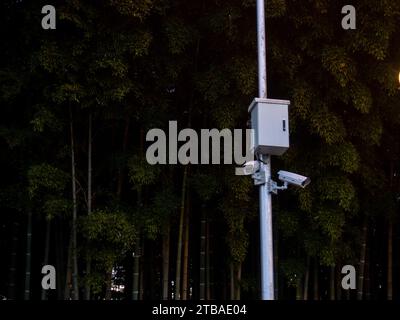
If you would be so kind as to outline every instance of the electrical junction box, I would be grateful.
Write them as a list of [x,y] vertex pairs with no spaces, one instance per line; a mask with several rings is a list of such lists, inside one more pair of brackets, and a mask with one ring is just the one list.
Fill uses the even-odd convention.
[[289,128],[288,107],[291,101],[285,100],[255,98],[250,105],[248,110],[251,115],[251,125],[254,130],[253,143],[254,152],[259,154],[282,155],[289,147]]

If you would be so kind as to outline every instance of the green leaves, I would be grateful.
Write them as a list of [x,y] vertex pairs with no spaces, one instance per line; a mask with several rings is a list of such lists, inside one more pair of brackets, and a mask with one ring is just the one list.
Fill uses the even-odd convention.
[[344,143],[323,146],[315,155],[319,166],[329,169],[333,167],[337,167],[344,172],[348,173],[352,173],[359,169],[360,157],[355,147],[352,143],[348,142],[342,142]]
[[181,54],[189,44],[191,44],[194,39],[193,34],[193,30],[190,29],[187,24],[180,20],[181,19],[173,18],[167,20],[165,26],[165,32],[167,37],[168,45],[169,52],[174,55]]
[[38,106],[38,110],[31,121],[32,127],[33,125],[33,130],[37,132],[41,132],[45,131],[46,128],[48,128],[52,131],[61,131],[63,128],[61,121],[57,118],[53,112],[44,106]]
[[210,173],[200,173],[202,172],[195,174],[191,179],[191,183],[192,183],[195,190],[202,202],[207,202],[209,201],[219,193],[220,186],[219,185],[217,180],[215,176]]
[[142,20],[148,16],[153,6],[153,3],[158,2],[153,0],[109,0],[110,5],[112,5],[117,11],[123,15],[131,17],[138,18]]
[[20,146],[24,143],[26,139],[28,134],[25,130],[21,130],[14,128],[9,128],[5,126],[0,126],[0,136],[7,144],[10,149],[14,149],[16,147]]
[[362,115],[350,118],[348,121],[348,124],[352,129],[349,133],[351,136],[359,138],[365,146],[369,146],[373,145],[377,146],[380,144],[382,135],[384,130],[382,121],[378,114],[374,113],[367,116],[366,115]]
[[356,74],[356,70],[354,62],[349,56],[346,52],[344,48],[333,46],[328,46],[323,50],[321,58],[322,62],[322,66],[334,77],[341,87],[344,87],[350,83],[348,82],[354,81]]
[[398,93],[399,82],[398,81],[398,76],[399,68],[385,61],[385,62],[373,64],[370,68],[370,75],[372,83],[378,84],[390,97]]
[[304,263],[303,263],[297,259],[293,258],[290,258],[286,259],[280,263],[280,270],[284,275],[286,279],[288,287],[297,287],[298,283],[298,279],[300,279],[302,274],[304,273]]
[[232,75],[234,78],[237,87],[243,95],[247,95],[249,96],[256,92],[257,88],[257,82],[256,84],[257,76],[256,78],[257,70],[256,65],[253,60],[239,57],[233,60],[231,64],[232,71]]
[[291,117],[297,116],[304,120],[309,119],[307,118],[312,115],[310,113],[311,108],[311,104],[314,97],[312,93],[312,88],[304,82],[297,84],[293,89],[291,110],[292,112]]
[[229,83],[224,76],[225,73],[224,70],[211,66],[208,70],[198,75],[196,81],[196,85],[203,96],[205,101],[211,103],[213,106],[219,100],[221,96],[227,95],[229,92],[229,88],[230,84]]
[[92,261],[96,261],[97,269],[110,270],[114,265],[114,264],[124,257],[127,252],[133,249],[136,237],[136,229],[126,213],[116,209],[107,208],[95,210],[88,216],[81,218],[79,226],[81,232],[85,238],[89,241],[90,253],[92,257]]
[[284,239],[289,238],[295,236],[300,227],[300,217],[301,213],[297,211],[288,211],[284,210],[286,211],[280,211],[277,215],[277,224],[282,235]]
[[329,176],[325,176],[316,182],[316,187],[320,194],[320,198],[323,200],[331,200],[336,202],[343,210],[348,211],[352,210],[354,208],[353,203],[356,203],[356,192],[354,187],[352,183],[349,179],[344,176],[337,175],[333,176],[327,175]]
[[42,209],[45,215],[46,219],[51,220],[55,217],[58,216],[68,216],[71,214],[72,210],[72,203],[71,201],[64,198],[51,196],[44,202]]
[[159,166],[153,166],[148,163],[143,155],[134,155],[129,159],[127,164],[129,172],[129,176],[130,180],[133,185],[132,187],[134,190],[138,190],[145,186],[151,185],[155,183],[158,179],[160,170]]
[[57,86],[52,94],[52,97],[53,101],[59,104],[71,102],[72,103],[80,103],[82,97],[85,93],[83,89],[80,84],[76,83],[63,83],[58,86]]
[[47,72],[52,73],[56,73],[60,71],[60,69],[65,68],[65,63],[64,58],[60,52],[57,43],[49,41],[42,45],[41,49],[38,54],[38,59],[41,65]]
[[8,100],[16,97],[20,92],[22,88],[23,83],[23,79],[13,70],[7,69],[0,69],[0,97],[5,100]]
[[70,214],[72,205],[71,201],[64,198],[63,194],[67,184],[70,179],[69,175],[63,171],[47,163],[43,163],[38,165],[34,165],[29,168],[27,175],[29,185],[28,188],[29,197],[32,202],[36,204],[35,208],[40,214],[44,215],[46,219],[50,220],[57,216],[64,216]]
[[111,246],[116,246],[117,250],[125,251],[133,246],[135,237],[135,229],[131,222],[130,222],[126,213],[120,211],[107,208],[102,210],[96,210],[86,217],[82,219],[82,231],[86,238],[92,241],[101,241],[105,244]]
[[341,143],[344,139],[347,133],[343,122],[341,118],[330,110],[326,104],[322,104],[320,105],[316,105],[313,111],[313,116],[309,120],[312,132],[317,134],[328,144]]
[[132,37],[125,37],[128,39],[123,39],[124,41],[128,41],[129,47],[130,52],[132,52],[133,56],[136,57],[141,57],[146,55],[149,53],[149,49],[153,39],[153,37],[151,33],[147,31],[141,30],[143,31],[138,31],[134,33]]
[[286,12],[287,7],[286,2],[286,0],[269,0],[266,5],[266,13],[268,18],[275,18],[282,17]]
[[224,184],[225,186],[224,196],[220,204],[219,209],[221,210],[228,228],[226,239],[226,242],[230,251],[231,258],[237,262],[243,262],[246,256],[249,241],[248,238],[248,232],[245,227],[245,221],[254,216],[256,209],[252,204],[251,192],[253,188],[253,182],[249,179],[245,179],[241,176],[236,176],[228,175]]
[[372,107],[373,101],[371,93],[368,87],[358,82],[354,84],[350,90],[354,107],[357,110],[361,112],[359,113],[368,113]]
[[38,194],[39,191],[53,192],[59,195],[64,190],[69,179],[69,177],[66,173],[59,169],[51,165],[44,163],[38,165],[34,165],[29,168],[27,175],[29,183],[29,193],[31,198]]
[[150,239],[156,239],[157,236],[164,234],[166,224],[168,224],[171,218],[178,208],[179,199],[172,188],[165,183],[163,183],[164,187],[163,189],[158,191],[155,195],[150,201],[150,203],[147,207],[147,210],[139,208],[136,216],[135,220],[139,222],[144,231],[145,235]]
[[392,18],[387,17],[382,20],[382,12],[377,13],[379,14],[373,15],[368,14],[362,15],[358,15],[362,17],[359,22],[358,32],[354,34],[351,45],[355,50],[361,50],[378,60],[382,61],[387,57],[389,45],[389,41],[395,29],[395,23]]
[[318,224],[324,234],[328,236],[330,240],[334,241],[340,239],[343,230],[342,229],[345,223],[345,217],[343,211],[331,208],[326,207],[321,209],[314,213],[313,217],[314,221]]

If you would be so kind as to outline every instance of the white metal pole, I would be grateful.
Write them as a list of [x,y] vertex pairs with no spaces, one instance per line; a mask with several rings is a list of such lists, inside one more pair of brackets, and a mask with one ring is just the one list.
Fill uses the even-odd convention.
[[[263,184],[259,186],[260,222],[260,238],[261,276],[261,300],[274,300],[273,251],[272,217],[271,195],[268,189],[268,184],[271,178],[271,157],[268,155],[262,155],[261,160],[265,163],[261,163],[260,167],[260,171],[265,173],[265,177],[267,184]],[[267,98],[267,84],[266,61],[266,44],[265,21],[265,13],[264,0],[257,0],[257,33],[258,55],[258,72],[259,94],[259,98]]]
[[265,21],[265,13],[264,0],[257,0],[257,34],[258,56],[258,74],[259,96],[261,98],[267,98],[267,86],[266,63],[266,44]]

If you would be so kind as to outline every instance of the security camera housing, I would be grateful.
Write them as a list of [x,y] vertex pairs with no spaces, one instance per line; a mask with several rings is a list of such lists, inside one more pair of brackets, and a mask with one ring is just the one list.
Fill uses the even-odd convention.
[[278,172],[279,178],[280,180],[289,184],[291,184],[299,187],[304,188],[311,182],[311,179],[307,177],[294,173],[286,171],[281,170]]
[[259,170],[260,166],[259,162],[257,161],[247,161],[242,167],[236,168],[236,175],[252,175]]

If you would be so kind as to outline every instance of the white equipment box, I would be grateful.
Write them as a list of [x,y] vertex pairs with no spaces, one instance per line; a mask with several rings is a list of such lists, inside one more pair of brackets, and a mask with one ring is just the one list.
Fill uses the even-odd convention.
[[253,139],[254,143],[254,152],[259,154],[282,155],[289,147],[289,128],[288,107],[291,101],[285,100],[255,98],[249,107],[248,111],[251,113],[251,125],[254,130],[254,135]]

